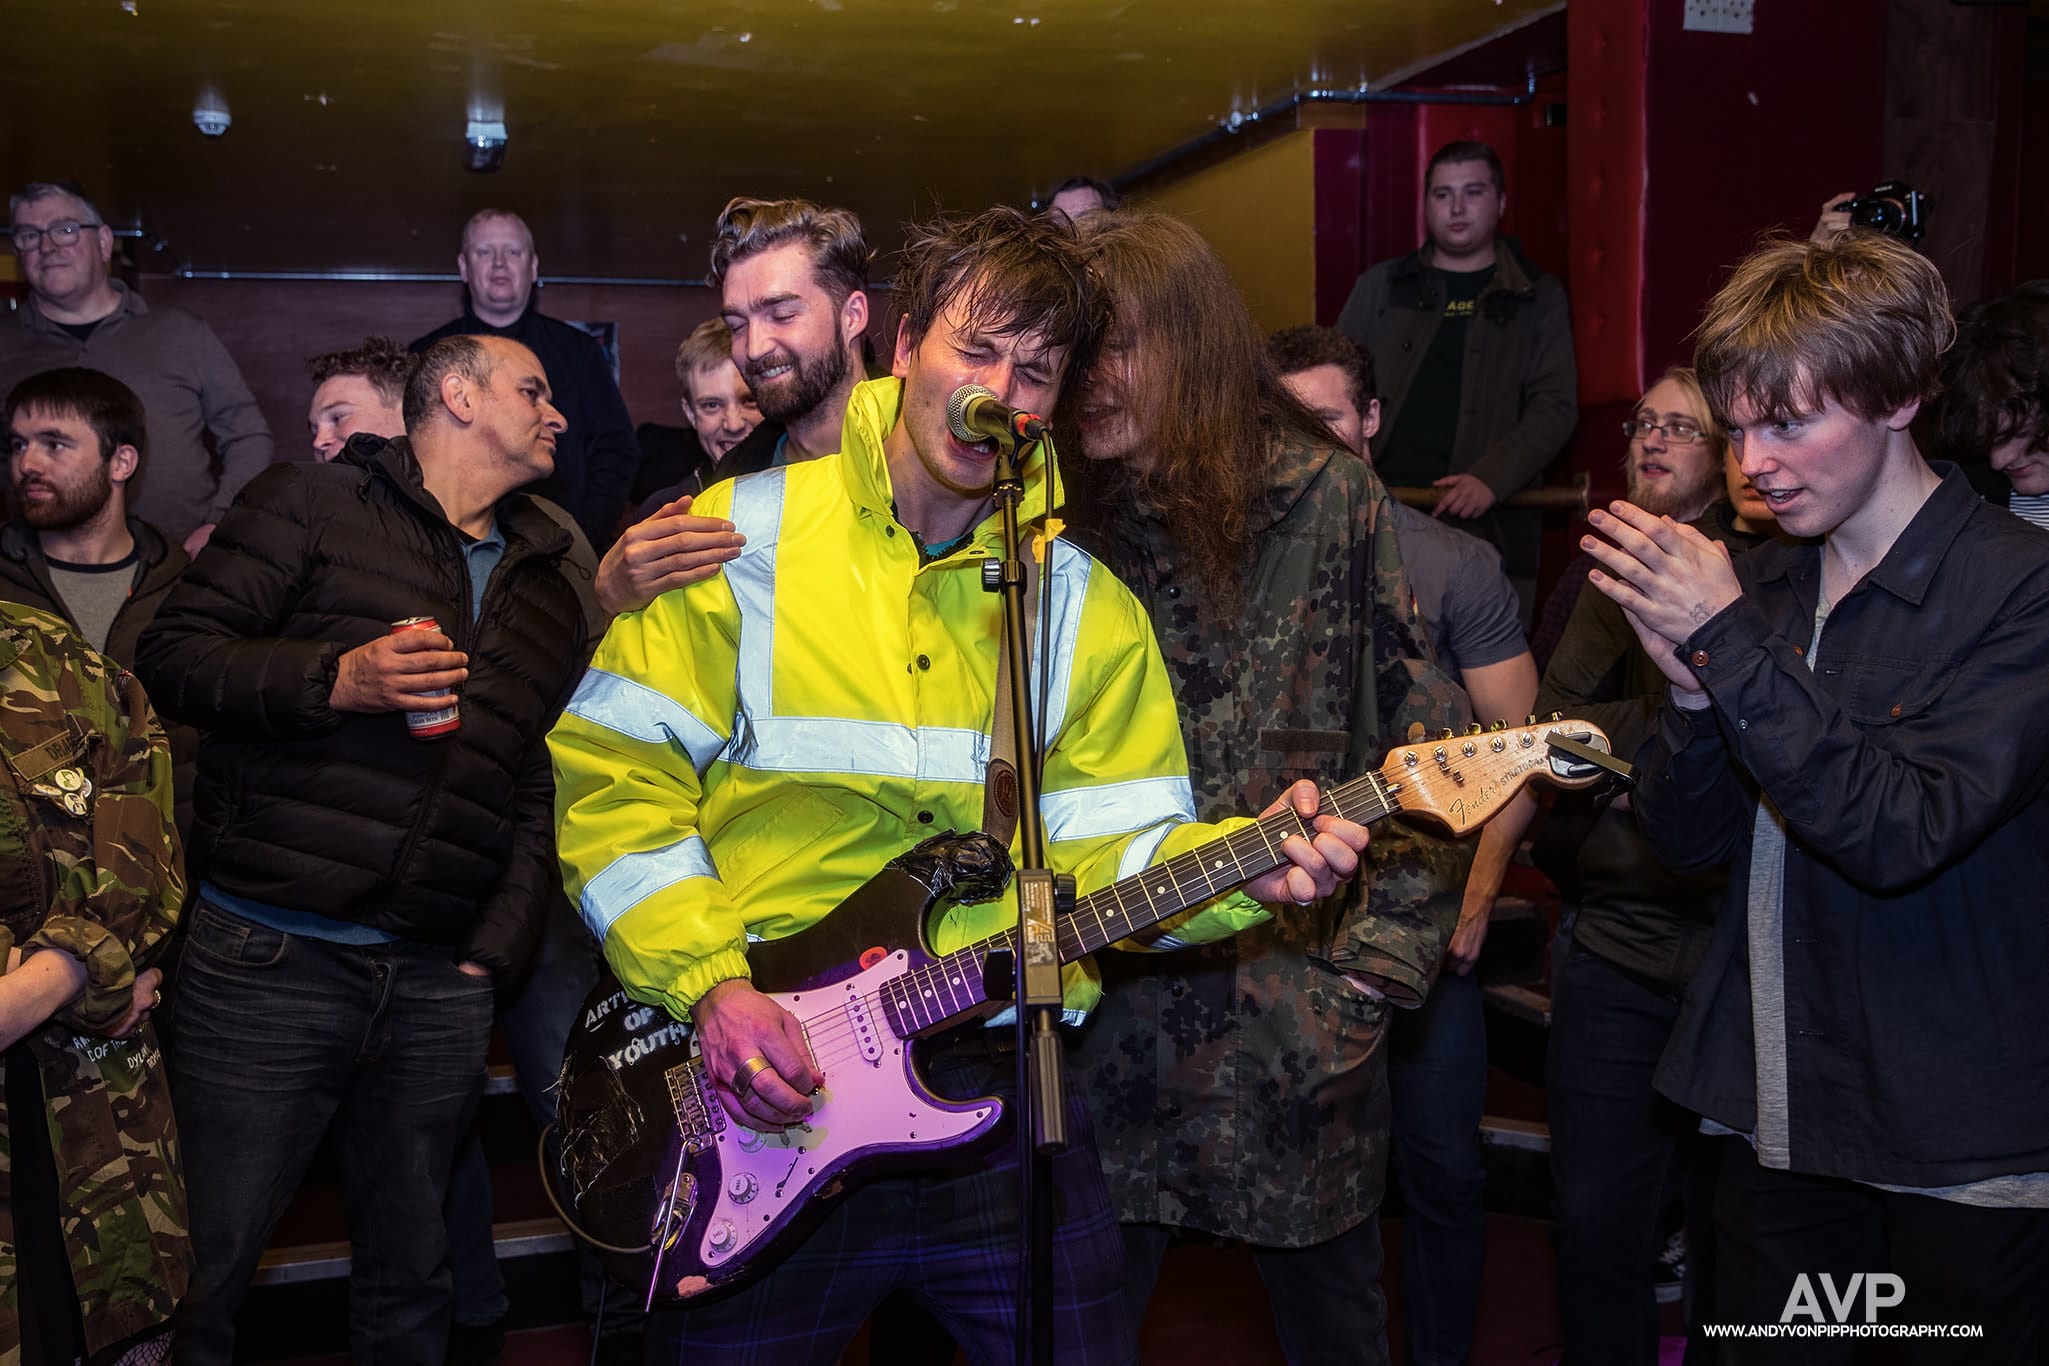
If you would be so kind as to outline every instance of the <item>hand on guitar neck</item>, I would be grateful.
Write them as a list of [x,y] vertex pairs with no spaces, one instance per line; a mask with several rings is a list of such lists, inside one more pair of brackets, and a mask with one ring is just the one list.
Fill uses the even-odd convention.
[[[734,1121],[761,1132],[778,1132],[809,1117],[814,1108],[810,1096],[825,1082],[795,1017],[743,977],[718,983],[691,1008],[705,1067],[720,1102]],[[735,1087],[754,1059],[765,1059],[769,1065],[738,1091]]]
[[1332,893],[1338,884],[1354,877],[1370,834],[1365,826],[1334,816],[1316,816],[1322,796],[1314,781],[1300,780],[1259,815],[1263,818],[1292,808],[1297,815],[1310,819],[1316,833],[1313,842],[1294,835],[1287,838],[1280,849],[1291,862],[1244,885],[1245,894],[1262,903],[1306,905]]

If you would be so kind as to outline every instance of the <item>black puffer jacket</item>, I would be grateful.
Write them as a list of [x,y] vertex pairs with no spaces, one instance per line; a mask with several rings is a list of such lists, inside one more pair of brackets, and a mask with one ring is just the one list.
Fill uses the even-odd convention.
[[[251,482],[144,634],[135,667],[161,711],[202,727],[195,872],[237,896],[373,926],[410,940],[449,944],[505,981],[525,970],[547,902],[560,893],[552,830],[552,782],[543,739],[582,671],[592,632],[570,577],[591,567],[564,564],[572,538],[520,493],[499,503],[496,520],[508,546],[473,625],[463,540],[425,489],[406,441],[352,444],[334,464],[275,466]],[[395,619],[430,614],[470,660],[457,733],[432,741],[411,739],[401,714],[342,714],[327,705],[341,654],[386,633]]]

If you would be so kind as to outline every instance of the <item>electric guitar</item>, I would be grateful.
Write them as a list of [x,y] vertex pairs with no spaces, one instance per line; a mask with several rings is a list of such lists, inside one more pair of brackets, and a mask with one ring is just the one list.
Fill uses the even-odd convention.
[[[936,904],[982,901],[1001,893],[1011,873],[1008,855],[987,836],[946,833],[894,859],[825,918],[798,934],[747,948],[753,981],[800,1021],[825,1082],[808,1120],[781,1133],[762,1133],[730,1121],[716,1097],[688,1024],[630,999],[608,973],[589,997],[569,1043],[559,1089],[560,1187],[572,1209],[564,1216],[624,1284],[645,1287],[648,1305],[678,1303],[742,1283],[803,1237],[845,1188],[890,1169],[925,1166],[992,1136],[1003,1106],[994,1096],[957,1102],[930,1093],[913,1062],[913,1041],[1002,1004],[984,976],[990,953],[1011,948],[1014,930],[942,957],[928,950],[923,928]],[[1626,771],[1597,726],[1555,718],[1549,722],[1419,740],[1394,749],[1379,770],[1325,792],[1318,811],[1363,824],[1397,813],[1425,816],[1463,836],[1497,814],[1531,777],[1574,789]],[[1284,837],[1311,833],[1300,816],[1285,810],[1081,898],[1056,929],[1063,964],[1104,948],[1281,866]]]

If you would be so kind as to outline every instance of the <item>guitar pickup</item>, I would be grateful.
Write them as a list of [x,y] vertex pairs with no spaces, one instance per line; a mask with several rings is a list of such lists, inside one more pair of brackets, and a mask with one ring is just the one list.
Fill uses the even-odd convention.
[[852,982],[846,986],[847,998],[843,1008],[861,1059],[872,1066],[879,1066],[883,1056],[883,1045],[867,1001]]

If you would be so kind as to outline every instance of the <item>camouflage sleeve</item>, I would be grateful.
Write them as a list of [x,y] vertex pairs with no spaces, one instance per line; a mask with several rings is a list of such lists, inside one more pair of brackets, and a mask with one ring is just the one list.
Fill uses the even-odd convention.
[[[1367,980],[1397,1006],[1418,1007],[1426,996],[1457,919],[1473,843],[1434,835],[1397,820],[1376,825],[1366,854],[1369,872],[1350,887],[1324,967]],[[1362,648],[1371,654],[1359,661],[1360,689],[1354,723],[1353,772],[1379,768],[1388,748],[1405,740],[1413,724],[1432,730],[1465,727],[1471,715],[1464,692],[1437,666],[1419,616],[1393,527],[1391,502],[1377,475],[1370,474],[1358,514],[1367,551]]]
[[71,1028],[100,1032],[118,1023],[128,1011],[137,968],[173,928],[184,898],[184,870],[174,818],[171,749],[138,681],[100,656],[55,641],[35,664],[55,700],[88,732],[81,783],[75,793],[86,819],[75,823],[52,823],[51,855],[57,867],[54,897],[45,923],[22,944],[24,955],[46,948],[67,952],[87,967],[87,984],[81,997],[55,1015]]

